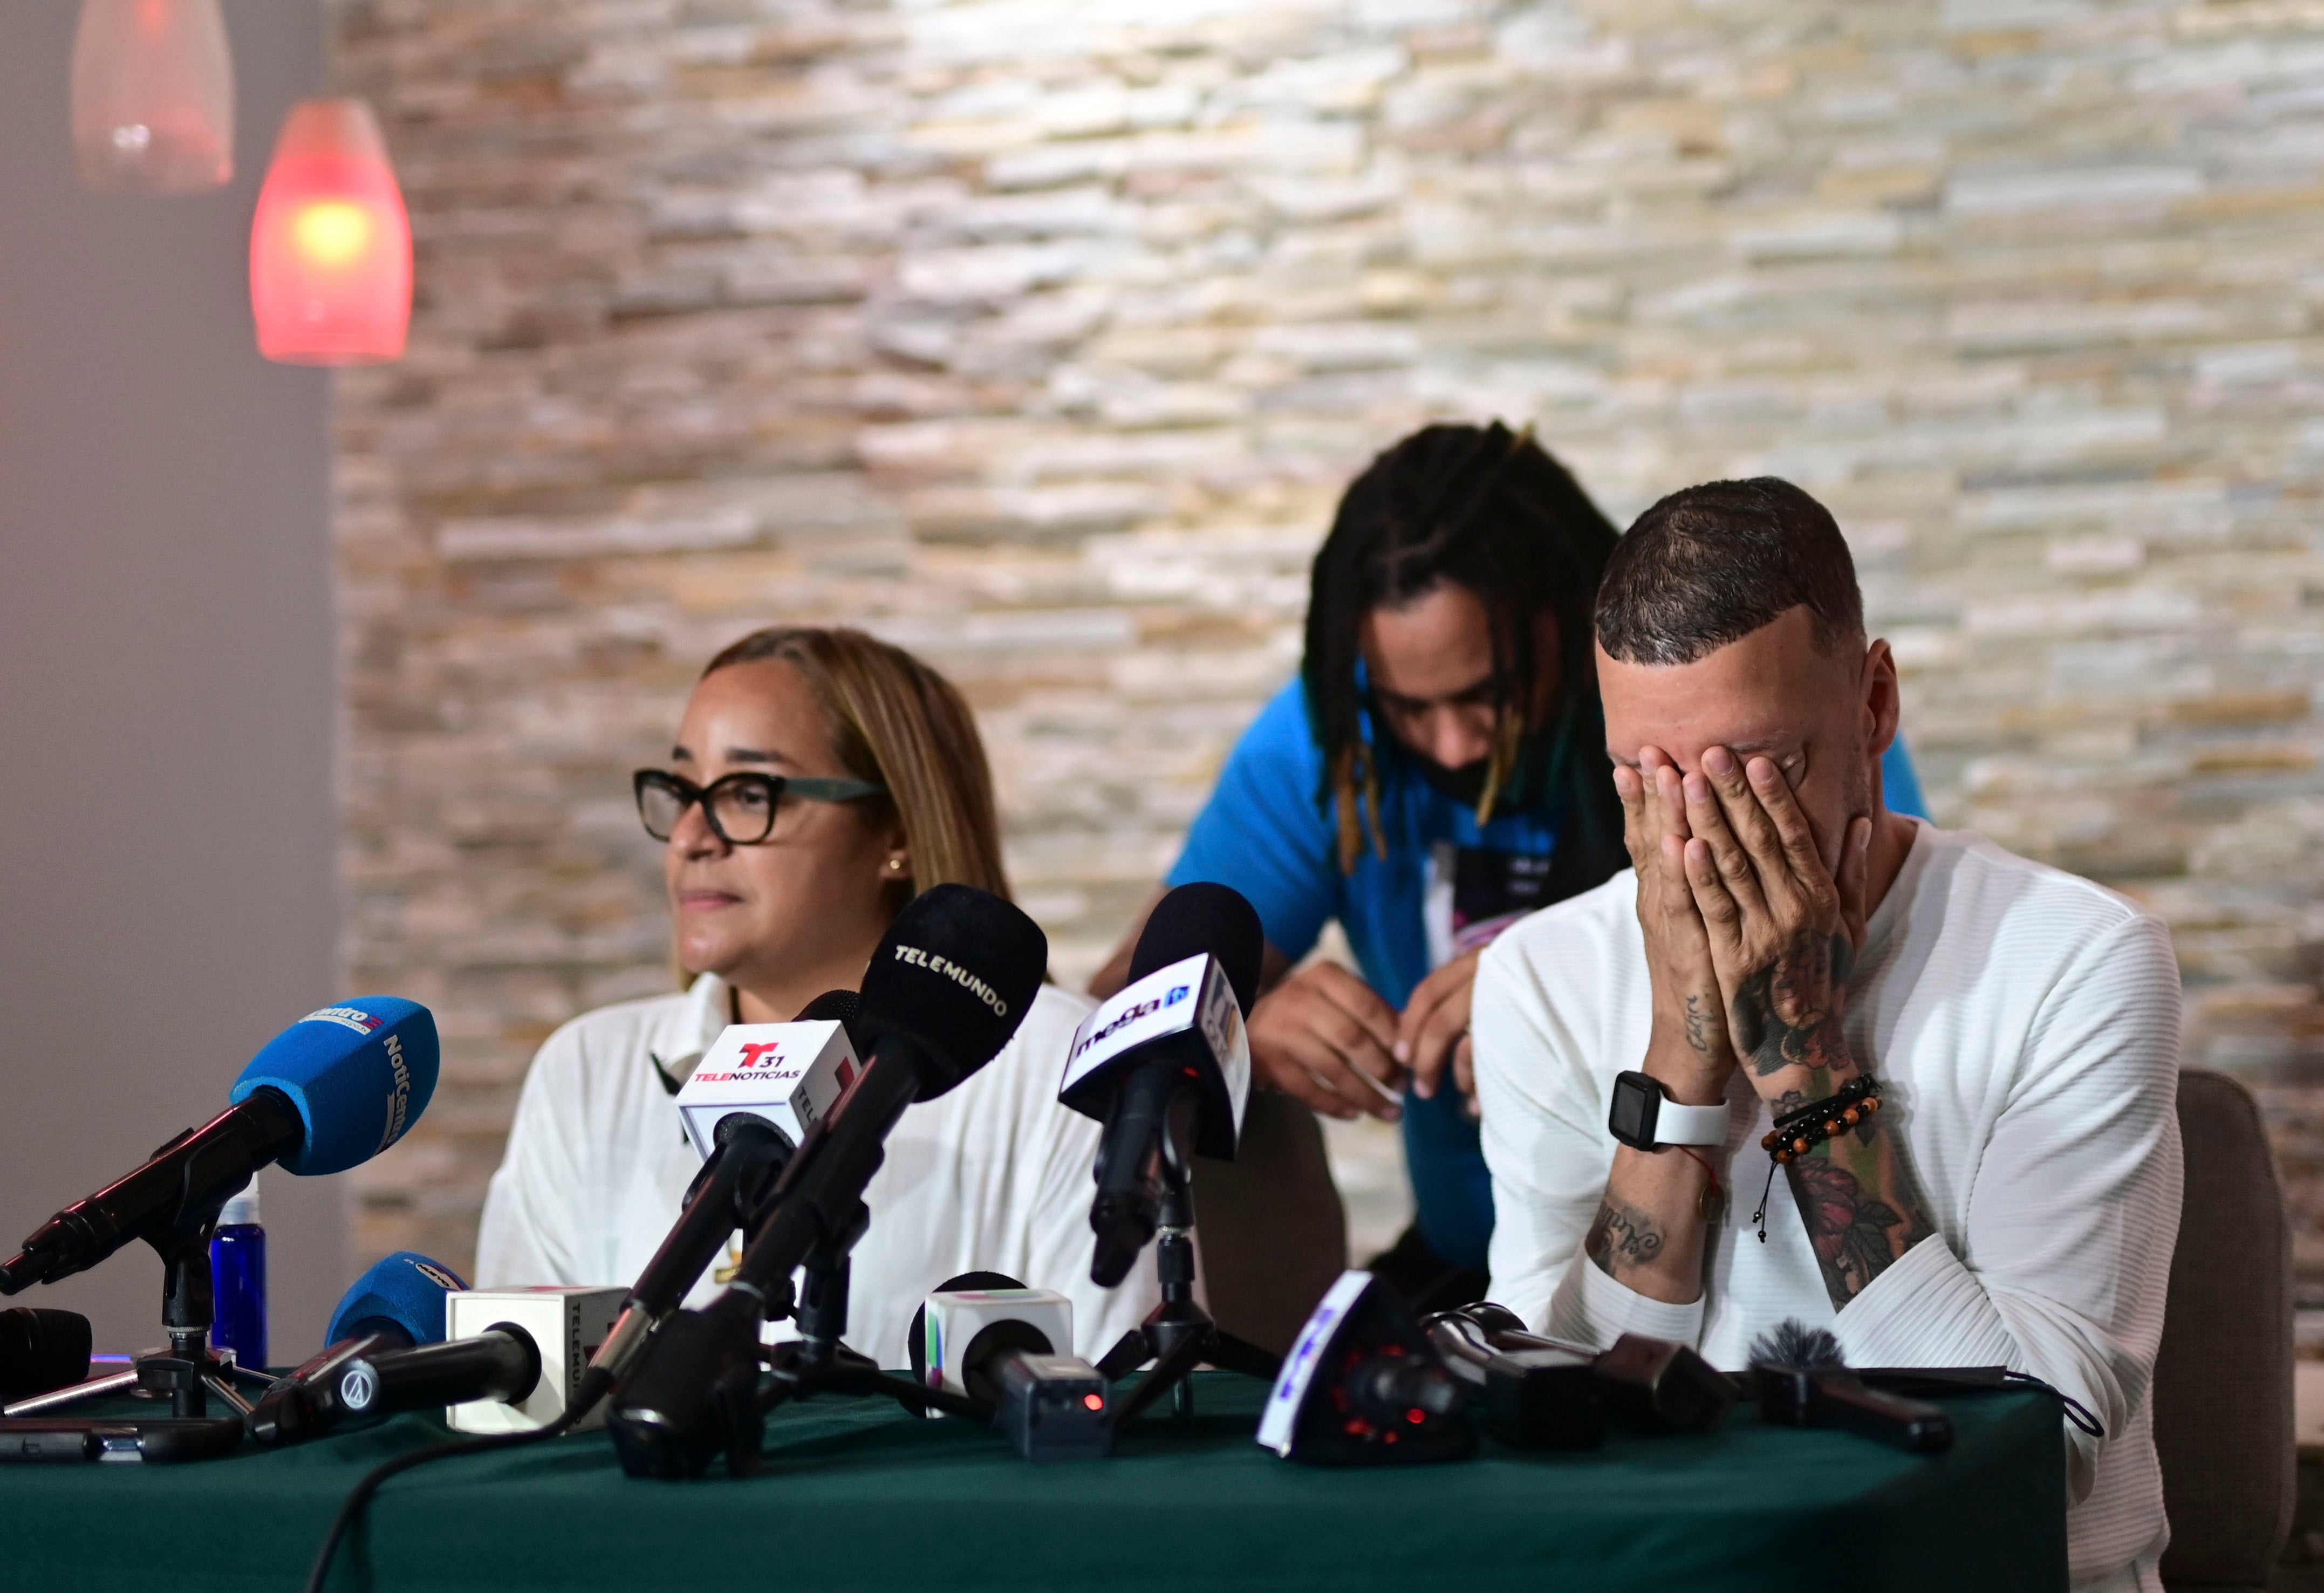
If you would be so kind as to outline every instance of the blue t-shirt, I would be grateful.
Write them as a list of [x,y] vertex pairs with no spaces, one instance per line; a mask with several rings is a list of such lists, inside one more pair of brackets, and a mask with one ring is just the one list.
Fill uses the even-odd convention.
[[[1204,880],[1232,886],[1253,903],[1270,944],[1295,962],[1310,952],[1325,923],[1338,919],[1366,981],[1400,1011],[1425,976],[1477,934],[1499,926],[1493,908],[1511,898],[1487,882],[1481,916],[1459,898],[1477,859],[1497,860],[1502,878],[1534,859],[1545,870],[1558,841],[1556,824],[1544,815],[1511,813],[1478,826],[1473,807],[1439,791],[1400,758],[1382,759],[1379,820],[1388,854],[1381,859],[1368,843],[1351,874],[1338,868],[1336,815],[1323,800],[1323,755],[1311,729],[1304,682],[1295,678],[1264,709],[1238,742],[1165,882],[1170,886]],[[1456,1092],[1446,1088],[1430,1101],[1407,1093],[1402,1125],[1422,1235],[1446,1262],[1482,1268],[1492,1224],[1491,1197],[1477,1133]],[[1890,810],[1918,815],[1923,812],[1918,783],[1900,737],[1883,761],[1885,796]]]

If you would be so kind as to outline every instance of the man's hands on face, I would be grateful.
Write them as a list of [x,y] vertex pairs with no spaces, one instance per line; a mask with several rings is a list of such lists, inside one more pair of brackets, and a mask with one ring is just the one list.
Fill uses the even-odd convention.
[[[1849,970],[1864,939],[1871,818],[1849,819],[1836,875],[1824,861],[1807,817],[1773,760],[1708,748],[1697,772],[1683,776],[1659,749],[1641,749],[1638,769],[1617,768],[1653,987],[1654,1026],[1644,1066],[1681,1100],[1707,1104],[1720,1098],[1740,1054],[1747,1078],[1776,1114],[1829,1096],[1858,1071],[1840,1025]],[[1932,1229],[1880,1119],[1871,1119],[1786,1165],[1787,1179],[1836,1311]],[[1705,1221],[1696,1201],[1709,1176],[1693,1161],[1618,1148],[1607,1191],[1583,1249],[1608,1275],[1650,1297],[1682,1303],[1701,1297]]]
[[[1741,760],[1722,746],[1705,750],[1698,771],[1683,777],[1684,822],[1691,834],[1682,847],[1685,882],[1705,934],[1734,1045],[1757,1092],[1771,1101],[1808,1086],[1801,1070],[1853,1069],[1840,1024],[1849,973],[1865,933],[1869,816],[1849,819],[1836,878],[1824,861],[1810,823],[1776,765],[1765,756]],[[1842,1081],[1833,1080],[1806,1093],[1819,1099]]]
[[1644,1068],[1682,1104],[1708,1105],[1721,1100],[1737,1059],[1729,1039],[1724,998],[1710,936],[1686,872],[1685,857],[1690,833],[1683,778],[1675,765],[1659,748],[1642,748],[1637,769],[1618,764],[1614,776],[1625,815],[1625,841],[1637,874],[1637,911],[1644,936],[1652,990],[1653,1025]]
[[1262,1082],[1296,1098],[1321,1114],[1345,1120],[1368,1113],[1390,1122],[1401,1117],[1401,1093],[1406,1070],[1396,1056],[1399,1020],[1395,1009],[1358,976],[1335,963],[1317,962],[1293,973],[1255,1003],[1248,1021],[1253,1065]]

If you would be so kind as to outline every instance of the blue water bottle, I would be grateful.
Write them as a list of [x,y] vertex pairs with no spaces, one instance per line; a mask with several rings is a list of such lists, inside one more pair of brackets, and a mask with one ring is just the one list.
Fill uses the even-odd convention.
[[211,1245],[215,1304],[212,1341],[217,1348],[233,1349],[237,1365],[256,1369],[267,1366],[268,1333],[266,1237],[260,1221],[258,1182],[254,1175],[247,1187],[225,1204]]

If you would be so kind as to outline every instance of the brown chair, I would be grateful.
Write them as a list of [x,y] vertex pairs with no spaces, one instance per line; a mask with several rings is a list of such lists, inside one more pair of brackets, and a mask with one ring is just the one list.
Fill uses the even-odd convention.
[[2258,1103],[2243,1085],[2223,1074],[2189,1070],[2180,1079],[2178,1110],[2185,1156],[2185,1192],[2153,1387],[2153,1427],[2172,1533],[2160,1570],[2172,1592],[2264,1587],[2282,1552],[2292,1519],[2295,1478],[2290,1224]]
[[1249,1099],[1237,1158],[1231,1163],[1198,1158],[1194,1179],[1198,1261],[1212,1313],[1222,1329],[1278,1355],[1286,1352],[1313,1308],[1347,1266],[1345,1211],[1330,1170],[1322,1128],[1311,1110],[1287,1095],[1255,1089]]

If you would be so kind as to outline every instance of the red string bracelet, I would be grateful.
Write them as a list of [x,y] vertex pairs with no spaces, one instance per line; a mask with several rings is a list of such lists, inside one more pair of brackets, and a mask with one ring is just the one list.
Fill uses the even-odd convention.
[[1673,1146],[1702,1167],[1709,1183],[1699,1204],[1699,1214],[1705,1222],[1716,1222],[1723,1214],[1723,1192],[1717,1174],[1708,1159],[1687,1146]]

